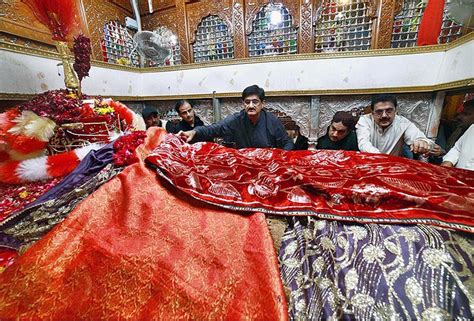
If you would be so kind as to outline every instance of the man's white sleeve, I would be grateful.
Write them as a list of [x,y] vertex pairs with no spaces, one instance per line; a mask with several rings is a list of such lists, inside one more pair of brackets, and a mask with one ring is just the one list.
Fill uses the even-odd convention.
[[358,143],[359,150],[363,152],[376,153],[381,153],[379,149],[373,146],[371,142],[371,131],[370,120],[363,116],[361,116],[356,126],[356,131]]
[[454,165],[456,165],[459,159],[460,154],[463,147],[464,141],[467,137],[466,133],[460,137],[456,142],[455,144],[443,158],[443,162],[448,161],[452,163]]
[[426,141],[430,146],[431,149],[433,146],[433,142],[427,138],[424,134],[414,123],[410,122],[404,134],[404,139],[405,143],[409,146],[413,144],[415,141],[420,140]]

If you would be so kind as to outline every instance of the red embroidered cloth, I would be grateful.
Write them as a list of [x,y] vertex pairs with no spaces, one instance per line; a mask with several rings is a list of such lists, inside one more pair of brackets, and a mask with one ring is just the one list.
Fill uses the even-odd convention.
[[394,156],[343,151],[285,151],[278,149],[230,149],[211,143],[201,143],[190,145],[182,142],[177,136],[168,135],[146,160],[148,164],[157,168],[157,172],[178,188],[200,200],[231,209],[246,211],[259,211],[267,213],[286,215],[314,215],[321,218],[368,223],[421,223],[453,228],[474,233],[474,171],[446,168]]

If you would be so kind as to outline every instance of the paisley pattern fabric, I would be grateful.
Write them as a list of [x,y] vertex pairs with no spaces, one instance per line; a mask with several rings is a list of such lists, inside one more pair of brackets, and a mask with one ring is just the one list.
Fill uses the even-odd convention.
[[284,151],[280,149],[230,149],[211,143],[199,143],[192,145],[184,143],[176,136],[167,135],[163,142],[145,161],[157,169],[158,174],[183,191],[197,199],[223,207],[237,210],[262,212],[283,215],[313,215],[321,218],[366,223],[397,223],[402,224],[425,223],[474,232],[474,171],[446,168],[393,156],[343,151]]
[[283,282],[290,289],[289,310],[291,320],[318,320],[323,319],[366,320],[472,320],[474,316],[474,239],[472,234],[457,232],[425,225],[407,226],[375,224],[354,224],[308,218],[294,217],[293,223],[284,234],[279,256]]

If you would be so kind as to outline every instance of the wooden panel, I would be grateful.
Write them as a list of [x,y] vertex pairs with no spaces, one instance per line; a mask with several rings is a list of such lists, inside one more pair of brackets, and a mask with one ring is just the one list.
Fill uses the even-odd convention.
[[185,0],[177,0],[176,5],[176,20],[181,22],[177,26],[177,35],[179,40],[181,55],[181,61],[184,65],[191,62],[191,52],[189,44],[189,37],[188,30],[187,25],[188,27],[186,16],[186,7]]
[[46,52],[57,53],[57,49],[56,49],[55,45],[46,43],[44,42],[40,42],[33,40],[27,38],[21,37],[0,31],[0,42],[9,43],[27,47],[27,48],[36,49]]
[[245,33],[244,5],[244,0],[234,0],[232,14],[232,22],[234,33],[233,32],[234,38],[234,58],[244,58],[248,56],[247,43],[247,39]]
[[[176,6],[176,0],[152,0],[153,14],[157,11],[159,11],[171,8]],[[138,2],[141,15],[151,14],[150,13],[149,11],[148,0],[139,0]]]
[[178,20],[176,14],[176,7],[171,7],[171,8],[153,13],[153,14],[142,16],[142,24],[143,30],[154,30],[161,26],[165,26],[175,34],[178,35],[177,26],[177,22]]
[[133,16],[133,10],[131,6],[131,4],[129,0],[107,0],[111,3],[119,7],[121,8],[119,9],[125,10],[129,15]]
[[391,41],[395,12],[400,10],[401,6],[402,0],[378,0],[377,8],[378,12],[377,18],[375,20],[373,25],[372,44],[372,49],[391,48]]
[[313,5],[311,1],[301,0],[300,11],[300,17],[299,40],[299,53],[310,53],[314,52],[314,42],[313,23],[312,25],[313,19]]

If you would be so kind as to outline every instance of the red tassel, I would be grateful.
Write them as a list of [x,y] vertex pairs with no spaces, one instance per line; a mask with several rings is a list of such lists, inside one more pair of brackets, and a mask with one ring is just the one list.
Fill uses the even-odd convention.
[[39,21],[41,23],[48,27],[53,36],[52,40],[65,41],[70,37],[72,31],[78,24],[76,13],[76,5],[75,0],[20,0],[29,7],[34,15]]
[[429,0],[424,12],[418,32],[418,36],[417,45],[420,46],[437,44],[442,25],[444,8],[445,4],[445,0]]
[[66,175],[73,171],[77,166],[80,162],[76,155],[74,151],[69,151],[71,152],[66,152],[48,157],[47,164],[47,172],[50,177],[61,177]]
[[26,136],[22,135],[15,135],[8,133],[5,136],[7,142],[8,142],[11,149],[22,154],[28,154],[41,151],[46,148],[47,143],[39,140],[33,137]]
[[21,183],[21,182],[20,178],[16,175],[16,170],[20,162],[16,161],[7,161],[9,162],[0,163],[0,183],[13,184],[17,184]]

